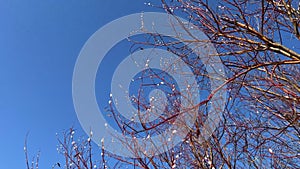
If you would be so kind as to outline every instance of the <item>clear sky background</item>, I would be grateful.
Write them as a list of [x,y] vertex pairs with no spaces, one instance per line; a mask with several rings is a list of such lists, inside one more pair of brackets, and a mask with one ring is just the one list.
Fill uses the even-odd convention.
[[73,105],[72,96],[72,76],[75,63],[80,51],[84,44],[93,33],[106,24],[113,20],[126,15],[134,13],[139,13],[143,11],[163,11],[159,9],[143,4],[150,1],[160,4],[159,0],[0,0],[0,115],[0,169],[20,169],[25,168],[25,158],[23,149],[25,137],[29,131],[28,142],[28,151],[31,159],[38,151],[41,151],[40,166],[41,169],[47,169],[57,162],[63,163],[62,156],[58,154],[56,149],[58,144],[56,136],[56,132],[60,134],[71,127],[74,127],[79,136],[85,136],[78,121]]
[[40,150],[41,151],[40,168],[49,168],[57,162],[61,162],[61,157],[56,150],[57,143],[56,134],[61,132],[73,126],[78,129],[79,135],[84,135],[75,113],[72,100],[72,75],[74,66],[78,55],[83,45],[92,34],[102,26],[111,21],[125,15],[145,11],[159,11],[156,9],[145,5],[143,0],[0,0],[0,111],[1,115],[0,122],[0,169],[18,169],[25,168],[25,159],[23,149],[26,133],[29,132],[28,143],[30,158]]

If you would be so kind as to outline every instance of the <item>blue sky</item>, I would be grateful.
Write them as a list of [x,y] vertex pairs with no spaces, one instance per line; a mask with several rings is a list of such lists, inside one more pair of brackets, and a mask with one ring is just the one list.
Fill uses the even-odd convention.
[[78,55],[83,45],[92,34],[102,26],[111,21],[125,15],[143,11],[156,11],[158,10],[145,5],[143,0],[76,0],[0,0],[0,7],[0,95],[0,111],[1,115],[0,122],[0,162],[1,168],[25,168],[25,160],[23,150],[24,141],[26,133],[29,132],[28,143],[29,152],[31,158],[39,150],[41,151],[40,168],[49,168],[55,163],[61,160],[56,150],[57,142],[55,134],[63,131],[73,126],[78,129],[79,135],[84,135],[78,121],[73,107],[72,96],[72,75],[74,66]]
[[[81,49],[90,36],[101,27],[113,20],[126,15],[146,11],[161,11],[145,5],[146,0],[26,0],[0,0],[0,111],[1,115],[0,122],[0,168],[18,169],[25,168],[25,159],[23,149],[26,133],[29,132],[28,143],[30,158],[34,156],[39,150],[41,151],[40,168],[49,168],[57,162],[63,162],[56,149],[58,143],[56,137],[56,133],[60,133],[72,126],[77,129],[78,136],[85,136],[78,121],[73,105],[72,96],[72,76],[75,63]],[[158,4],[158,0],[152,0]]]

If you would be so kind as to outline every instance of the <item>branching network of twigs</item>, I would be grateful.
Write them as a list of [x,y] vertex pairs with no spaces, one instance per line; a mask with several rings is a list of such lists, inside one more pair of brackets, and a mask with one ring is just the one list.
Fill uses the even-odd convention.
[[[202,0],[162,0],[157,4],[145,3],[153,7],[161,8],[174,17],[180,16],[190,21],[200,31],[205,33],[218,52],[214,57],[220,57],[226,71],[226,80],[224,84],[228,90],[228,98],[225,109],[222,113],[222,119],[216,130],[209,139],[204,142],[199,142],[199,130],[205,123],[208,104],[210,97],[198,104],[199,115],[194,126],[183,142],[166,152],[159,155],[132,159],[119,157],[105,151],[101,145],[92,151],[92,145],[90,139],[79,142],[73,140],[73,129],[65,133],[63,140],[59,140],[61,152],[65,158],[64,166],[69,169],[74,168],[82,169],[105,168],[195,168],[207,169],[236,168],[292,168],[300,168],[300,20],[300,2],[296,0],[218,0],[214,1]],[[174,111],[155,124],[150,123],[142,125],[136,130],[136,124],[123,120],[110,103],[108,109],[122,132],[133,137],[143,133],[158,134],[168,126],[177,115]],[[180,42],[172,41],[167,37],[156,34],[148,34],[144,41],[135,41],[132,50],[142,49],[147,46],[164,48],[184,59],[190,56],[190,50]],[[209,81],[204,67],[197,58],[184,60],[193,68],[194,73],[198,75],[199,83],[204,84]],[[136,97],[134,103],[145,109],[147,105],[142,98]],[[174,86],[157,73],[156,78],[160,78],[170,89]],[[27,165],[27,169],[33,169],[28,162],[27,149],[25,149]],[[204,85],[200,90],[209,91],[209,85]],[[193,44],[202,41],[194,38]],[[177,106],[170,106],[171,110]],[[146,76],[140,79],[150,78]],[[176,95],[176,89],[173,94]]]

